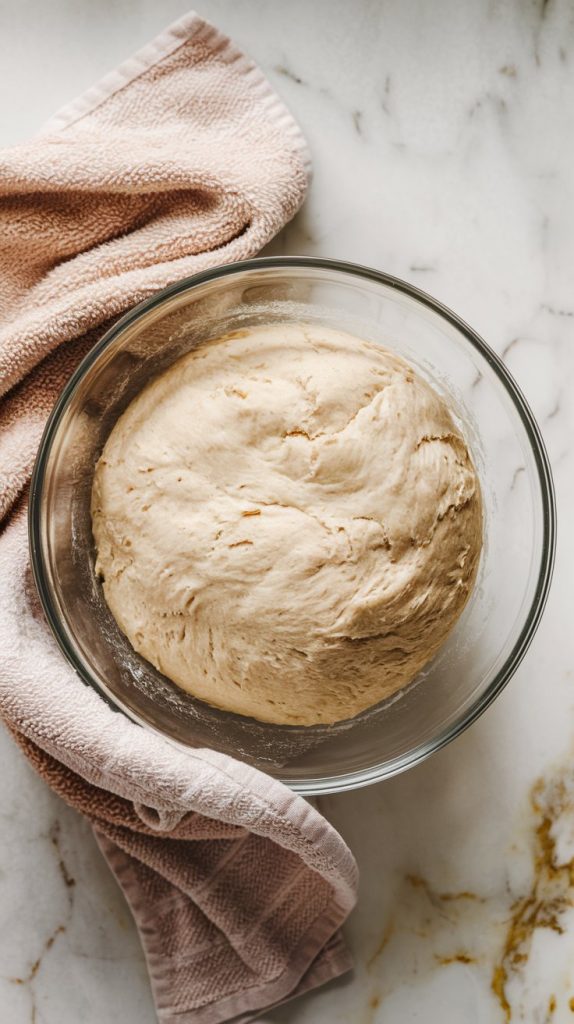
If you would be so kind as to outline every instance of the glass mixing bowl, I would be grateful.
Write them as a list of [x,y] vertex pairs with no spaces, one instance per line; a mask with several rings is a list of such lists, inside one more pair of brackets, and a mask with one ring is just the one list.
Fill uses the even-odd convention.
[[[495,353],[459,318],[425,293],[395,278],[359,266],[312,258],[271,258],[216,268],[174,285],[129,312],[91,350],[65,388],[50,417],[40,447],[31,488],[30,525],[32,563],[41,600],[56,638],[82,680],[141,725],[156,730],[173,742],[193,747],[206,746],[252,763],[304,794],[346,790],[388,777],[414,765],[455,737],[486,709],[514,673],[532,640],[547,598],[554,558],[555,508],[549,463],[537,424],[519,388]],[[304,321],[337,327],[391,348],[406,358],[446,397],[473,453],[484,493],[485,541],[476,589],[449,639],[419,677],[398,695],[351,720],[331,726],[298,727],[266,724],[212,708],[180,690],[133,650],[114,622],[94,573],[94,551],[90,515],[90,494],[95,463],[118,416],[147,382],[192,347],[224,333],[262,323]]]

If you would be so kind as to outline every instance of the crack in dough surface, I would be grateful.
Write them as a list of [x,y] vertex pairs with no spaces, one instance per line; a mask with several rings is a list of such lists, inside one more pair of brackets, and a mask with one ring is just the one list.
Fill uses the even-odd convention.
[[313,325],[274,324],[213,341],[183,357],[140,393],[116,423],[96,468],[92,499],[93,528],[105,598],[119,626],[136,650],[182,688],[213,705],[265,721],[292,724],[330,723],[351,717],[407,685],[442,645],[463,609],[475,580],[482,542],[482,514],[479,484],[467,447],[444,401],[404,360],[377,345],[334,330]]

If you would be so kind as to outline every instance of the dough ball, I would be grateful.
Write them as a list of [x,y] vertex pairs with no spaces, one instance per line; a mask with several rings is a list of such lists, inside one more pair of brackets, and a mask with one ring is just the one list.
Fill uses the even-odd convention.
[[368,341],[315,325],[277,324],[234,333],[190,352],[144,389],[115,424],[96,469],[91,506],[98,565],[108,606],[134,648],[181,688],[217,707],[268,722],[309,725],[347,719],[386,698],[411,681],[443,643],[463,609],[475,580],[483,536],[480,489],[468,449],[442,398],[403,359]]

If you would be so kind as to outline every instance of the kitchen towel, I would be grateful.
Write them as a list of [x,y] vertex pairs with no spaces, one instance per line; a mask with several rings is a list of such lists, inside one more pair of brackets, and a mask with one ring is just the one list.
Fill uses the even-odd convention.
[[39,136],[0,155],[0,713],[31,763],[57,794],[92,820],[96,837],[129,902],[142,937],[160,1024],[209,1024],[252,1021],[270,1007],[339,975],[350,966],[339,930],[356,899],[357,872],[353,856],[336,832],[309,803],[261,772],[212,751],[179,749],[112,710],[64,661],[43,618],[30,574],[26,529],[27,486],[44,423],[58,391],[85,352],[119,314],[165,285],[202,269],[254,255],[298,209],[306,192],[309,170],[307,151],[298,127],[256,66],[216,29],[191,13],[52,119]]

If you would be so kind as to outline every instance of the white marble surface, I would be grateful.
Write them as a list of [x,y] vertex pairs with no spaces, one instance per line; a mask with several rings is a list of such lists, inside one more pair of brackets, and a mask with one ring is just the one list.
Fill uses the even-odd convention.
[[[357,793],[325,798],[320,807],[340,829],[357,855],[362,871],[361,901],[347,928],[357,963],[355,975],[272,1014],[268,1024],[503,1024],[507,1021],[574,1023],[574,827],[574,657],[573,644],[574,546],[569,525],[574,515],[574,436],[569,394],[574,386],[574,168],[574,7],[569,0],[245,0],[201,0],[199,11],[224,28],[259,61],[303,125],[313,151],[315,178],[306,208],[269,251],[339,256],[374,265],[423,286],[470,321],[506,359],[540,419],[554,467],[562,526],[554,587],[543,624],[525,661],[504,693],[479,723],[439,755],[402,777]],[[2,731],[0,780],[0,1021],[4,1024],[151,1024],[155,1019],[140,947],[127,910],[86,826],[39,782]],[[31,134],[49,114],[186,10],[185,0],[24,0],[0,6],[0,53],[5,102],[0,107],[0,141],[7,144]],[[531,789],[540,778],[542,790],[535,810]],[[554,840],[558,867],[549,867],[548,853]]]

